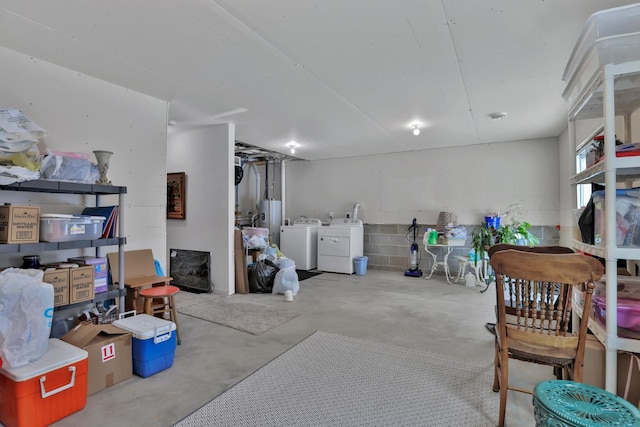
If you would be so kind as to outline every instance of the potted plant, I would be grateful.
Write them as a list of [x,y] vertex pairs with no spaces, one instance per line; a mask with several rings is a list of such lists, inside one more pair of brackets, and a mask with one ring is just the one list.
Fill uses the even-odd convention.
[[[477,260],[483,259],[489,247],[497,243],[502,243],[517,244],[533,246],[539,244],[539,240],[530,230],[532,225],[525,221],[520,220],[522,213],[521,203],[515,202],[507,207],[503,214],[504,221],[498,222],[499,226],[496,229],[485,221],[475,228],[472,234],[472,244],[475,254]],[[500,217],[500,214],[495,214],[491,217]]]
[[474,263],[485,258],[485,254],[489,247],[499,242],[497,230],[492,226],[485,222],[482,222],[481,224],[475,227],[472,233],[472,246],[475,254]]
[[527,222],[520,222],[514,226],[516,242],[516,244],[534,246],[540,243],[539,239],[535,235],[530,232],[531,224]]
[[497,231],[499,237],[498,240],[503,243],[532,246],[539,244],[539,240],[535,235],[530,232],[531,224],[521,219],[523,213],[521,205],[519,202],[515,202],[510,204],[505,211],[505,221],[499,228]]

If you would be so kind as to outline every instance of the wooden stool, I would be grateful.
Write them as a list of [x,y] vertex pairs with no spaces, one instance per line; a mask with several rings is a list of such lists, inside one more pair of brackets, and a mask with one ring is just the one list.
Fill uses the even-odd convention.
[[[166,285],[142,289],[139,293],[145,299],[144,312],[149,315],[162,314],[169,313],[169,319],[176,324],[176,331],[177,343],[181,345],[181,341],[179,333],[179,327],[177,317],[177,310],[174,297],[180,290],[178,287],[170,285]],[[154,300],[160,300],[163,302],[154,304]]]

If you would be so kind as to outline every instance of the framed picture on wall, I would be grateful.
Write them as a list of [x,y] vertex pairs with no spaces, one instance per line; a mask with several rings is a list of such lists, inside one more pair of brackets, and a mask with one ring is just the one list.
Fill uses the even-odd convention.
[[186,176],[184,172],[177,173],[167,173],[167,219],[186,219]]

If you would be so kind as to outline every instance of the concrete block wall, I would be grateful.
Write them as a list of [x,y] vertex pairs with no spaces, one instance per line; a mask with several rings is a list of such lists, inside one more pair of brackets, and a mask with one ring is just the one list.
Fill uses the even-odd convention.
[[[413,233],[408,231],[409,224],[364,224],[364,255],[368,257],[368,263],[367,268],[391,271],[406,271],[409,267],[409,257],[410,247],[413,240]],[[554,226],[532,226],[531,232],[540,239],[540,245],[558,245],[560,238],[559,230]],[[472,248],[471,237],[475,225],[468,226],[464,225],[467,230],[467,239],[464,246],[454,247],[449,259],[449,267],[455,276],[458,271],[458,265],[451,257],[457,255],[467,257]],[[425,228],[435,228],[435,224],[421,225],[421,229],[417,235],[416,241],[420,247],[420,261],[419,268],[424,272],[432,267],[433,258],[424,250],[422,243]],[[438,262],[442,259],[442,253],[438,253]],[[444,248],[437,248],[438,251],[447,250]],[[441,269],[437,271],[442,273]]]

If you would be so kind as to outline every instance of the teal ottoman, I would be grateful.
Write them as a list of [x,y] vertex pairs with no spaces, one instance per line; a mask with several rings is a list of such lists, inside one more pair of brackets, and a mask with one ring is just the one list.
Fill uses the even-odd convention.
[[539,383],[534,389],[533,396],[534,413],[537,427],[575,427],[640,426],[640,411],[627,401],[602,389],[585,384],[564,380],[550,380]]

